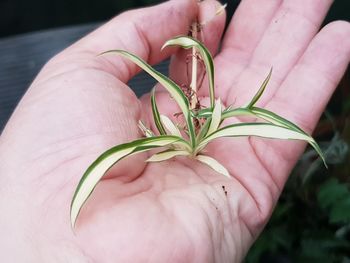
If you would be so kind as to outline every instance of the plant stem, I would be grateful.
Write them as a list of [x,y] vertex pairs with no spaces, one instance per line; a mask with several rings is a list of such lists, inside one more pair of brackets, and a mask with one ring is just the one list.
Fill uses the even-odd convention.
[[[195,47],[193,47],[192,50],[192,78],[190,86],[191,88],[192,94],[190,104],[190,106],[192,110],[195,109],[196,105],[198,101],[197,96],[197,74],[198,68],[197,51]],[[196,22],[194,22],[191,27],[192,34],[192,38],[197,39],[197,31],[198,23]]]

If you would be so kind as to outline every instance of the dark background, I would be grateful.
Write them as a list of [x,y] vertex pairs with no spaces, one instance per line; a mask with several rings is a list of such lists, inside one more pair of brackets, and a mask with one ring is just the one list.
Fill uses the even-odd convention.
[[139,6],[144,6],[161,2],[161,0],[130,0],[126,1],[110,0],[51,0],[1,0],[0,5],[1,14],[0,19],[0,35],[3,36],[10,35],[37,30],[85,23],[90,23],[96,21],[104,21],[124,10]]
[[[312,262],[333,262],[350,263],[350,257],[350,122],[350,75],[348,70],[331,100],[314,133],[316,139],[325,153],[329,169],[325,169],[313,150],[307,149],[293,171],[269,223],[248,254],[246,262],[250,263],[265,262],[273,263]],[[0,0],[0,131],[20,98],[44,63],[55,54],[94,28],[100,22],[106,21],[121,12],[131,8],[151,5],[165,1],[159,0],[130,0],[126,1],[110,0]],[[336,20],[350,20],[350,0],[336,0],[323,24]],[[137,95],[153,85],[151,81],[141,74],[129,83]],[[228,17],[232,16],[233,11],[237,6],[240,0],[228,0]],[[166,63],[158,66],[159,70],[166,71]]]
[[[150,5],[162,2],[165,0],[97,0],[43,0],[0,0],[0,37],[3,37],[26,32],[57,27],[100,21],[104,21],[125,10],[132,8]],[[339,19],[350,20],[350,0],[335,0],[334,4],[325,22]],[[228,5],[227,9],[231,15],[233,10],[239,2],[239,0],[227,0]],[[304,0],[307,1],[315,1],[313,0]]]

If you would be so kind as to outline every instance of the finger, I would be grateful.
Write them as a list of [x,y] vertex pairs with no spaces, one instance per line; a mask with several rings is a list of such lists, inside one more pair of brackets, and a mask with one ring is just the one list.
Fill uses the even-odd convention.
[[[204,43],[206,47],[210,50],[211,54],[214,56],[217,52],[222,35],[225,25],[226,15],[225,11],[217,16],[216,14],[217,10],[222,6],[218,1],[212,0],[206,0],[199,4],[198,16],[198,20],[199,24],[203,24],[200,32],[198,32],[198,39]],[[188,71],[191,72],[191,63],[186,64],[186,61],[192,62],[187,56],[191,56],[192,52],[191,50],[179,50],[176,54],[172,56],[169,71],[170,77],[177,83],[186,84],[190,84],[190,73],[188,76]]]
[[[236,34],[236,42],[233,34],[234,30],[234,24],[232,24],[233,29],[225,38],[226,45],[216,60],[215,64],[217,68],[230,68],[230,72],[221,71],[217,76],[218,95],[226,99],[227,104],[235,103],[238,105],[246,104],[252,97],[268,73],[273,65],[274,71],[269,86],[261,101],[261,105],[267,102],[288,72],[304,51],[308,44],[316,33],[332,1],[330,0],[309,1],[306,3],[300,0],[296,1],[285,0],[279,5],[273,5],[268,8],[264,9],[263,15],[258,16],[255,25],[258,31],[251,34],[245,33],[243,26],[241,30],[238,22]],[[237,47],[240,34],[242,34],[242,47],[248,41],[247,48]],[[254,14],[248,15],[251,10],[247,9],[246,14],[242,6],[241,12],[249,17],[254,17]],[[237,12],[236,21],[244,19]],[[263,26],[258,26],[260,19]],[[244,37],[252,38],[251,42]],[[248,0],[245,4],[249,4]]]
[[[216,68],[230,68],[230,70],[216,70],[217,87],[221,88],[217,92],[218,95],[223,98],[227,93],[227,88],[230,87],[227,83],[232,83],[247,65],[248,64],[254,50],[260,41],[263,35],[267,29],[277,11],[281,7],[282,0],[273,1],[267,0],[260,1],[258,5],[255,0],[243,0],[238,7],[225,34],[220,55],[215,60]],[[203,89],[200,93],[201,96],[208,96],[208,91]]]
[[[350,61],[350,23],[339,21],[328,25],[316,36],[309,46],[304,54],[283,83],[281,87],[275,94],[273,98],[266,106],[267,109],[274,111],[284,117],[296,123],[308,132],[312,132],[318,120],[331,96],[345,71]],[[265,163],[265,167],[270,167],[271,174],[276,176],[276,180],[282,186],[287,178],[286,176],[295,163],[305,144],[290,143],[290,147],[286,147],[285,142],[275,142],[266,144],[262,141],[253,139],[253,144],[257,153]]]
[[[152,7],[128,11],[116,17],[109,22],[87,36],[65,51],[56,58],[56,62],[69,57],[71,59],[75,57],[81,61],[82,56],[86,58],[94,59],[93,63],[90,60],[90,67],[97,68],[110,72],[123,82],[126,82],[139,71],[138,67],[126,60],[113,56],[100,57],[95,59],[96,55],[102,52],[113,49],[119,49],[126,50],[137,55],[151,64],[159,62],[169,56],[172,50],[167,50],[160,52],[161,46],[170,38],[180,34],[187,34],[189,28],[192,22],[197,16],[197,4],[195,0],[174,0]],[[86,67],[87,60],[82,61]],[[72,67],[72,65],[67,65],[67,67]]]
[[[215,67],[222,70],[216,70],[216,77],[217,95],[222,98],[226,97],[227,91],[228,83],[232,83],[247,65],[252,54],[255,48],[258,44],[267,28],[281,4],[282,0],[276,0],[272,1],[268,0],[259,1],[259,5],[255,0],[243,0],[236,10],[224,37],[220,54],[215,59]],[[208,90],[202,89],[199,93],[200,96],[208,96]],[[206,79],[204,83],[208,83]]]
[[228,52],[222,57],[229,61],[232,55],[242,60],[243,64],[247,63],[252,53],[258,44],[276,12],[279,8],[283,0],[265,0],[259,1],[259,5],[255,0],[244,0],[238,7],[226,32],[222,47],[223,51]]
[[[166,52],[160,54],[159,50],[164,41],[173,36],[187,31],[189,26],[197,15],[197,2],[188,0],[175,0],[154,7],[127,12],[115,18],[57,56],[46,66],[28,91],[15,111],[2,136],[8,141],[17,141],[10,148],[14,152],[22,152],[24,161],[27,157],[39,152],[53,151],[65,144],[74,145],[75,149],[65,154],[61,153],[58,159],[53,154],[50,162],[45,162],[45,170],[51,164],[66,160],[74,159],[78,152],[87,161],[111,146],[139,137],[136,122],[140,117],[140,108],[135,96],[127,87],[109,73],[121,79],[125,82],[137,71],[137,67],[118,58],[96,58],[97,53],[110,49],[125,49],[138,55],[151,63],[155,63],[167,56]],[[16,166],[16,159],[19,155],[13,157],[13,165]],[[95,140],[93,148],[89,139]],[[50,148],[46,145],[55,145]],[[80,170],[76,175],[82,174]],[[77,138],[73,144],[73,138]]]
[[333,0],[325,0],[309,1],[297,0],[289,1],[285,0],[282,4],[274,16],[262,38],[252,54],[249,63],[244,71],[239,77],[234,87],[230,87],[227,95],[228,101],[235,101],[239,105],[244,104],[251,99],[262,81],[266,76],[270,68],[273,67],[273,76],[266,92],[260,102],[262,106],[269,100],[274,93],[275,89],[279,86],[287,74],[303,53],[314,36],[317,32]]

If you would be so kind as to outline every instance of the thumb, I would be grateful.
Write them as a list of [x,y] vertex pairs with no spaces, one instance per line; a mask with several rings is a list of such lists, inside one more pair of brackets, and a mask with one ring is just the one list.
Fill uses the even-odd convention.
[[[157,63],[163,60],[170,55],[171,50],[166,50],[160,53],[160,50],[165,41],[177,35],[188,33],[191,23],[196,19],[198,10],[197,3],[195,0],[173,0],[152,7],[144,8],[128,11],[116,17],[69,48],[66,52],[77,52],[95,56],[103,51],[114,49],[123,49],[135,54],[151,64]],[[131,78],[138,72],[138,67],[128,61],[121,58],[111,57],[107,56],[99,59],[102,69],[111,73],[123,82],[127,82]]]

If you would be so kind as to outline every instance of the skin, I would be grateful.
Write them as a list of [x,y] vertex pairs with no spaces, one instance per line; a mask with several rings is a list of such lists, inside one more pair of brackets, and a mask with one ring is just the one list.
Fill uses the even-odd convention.
[[[122,14],[51,59],[41,71],[19,104],[0,137],[0,220],[1,230],[0,241],[3,262],[240,262],[266,223],[292,168],[305,147],[301,142],[249,138],[219,140],[208,147],[207,154],[216,158],[229,170],[232,179],[225,178],[204,165],[185,158],[180,158],[157,164],[145,164],[146,153],[126,159],[109,171],[84,207],[73,233],[69,220],[69,208],[71,199],[78,181],[90,163],[109,147],[141,137],[136,124],[140,118],[150,123],[149,99],[147,95],[140,101],[125,83],[138,72],[139,68],[119,57],[95,57],[98,53],[111,49],[126,49],[154,64],[173,54],[170,69],[171,76],[180,82],[185,80],[184,53],[171,48],[159,53],[162,43],[173,36],[187,33],[192,21],[198,16],[201,22],[212,17],[218,3],[209,0],[198,4],[188,0],[175,0],[150,8],[131,11]],[[258,104],[291,120],[309,132],[313,130],[325,106],[345,71],[350,59],[350,24],[338,20],[317,31],[331,4],[329,0],[304,1],[300,0],[243,0],[235,14],[224,37],[220,54],[216,52],[224,25],[225,15],[214,18],[204,28],[204,41],[215,55],[217,96],[222,98],[224,104],[239,106],[250,100],[272,65],[274,69],[270,85]],[[157,96],[161,112],[172,115],[169,96],[160,90]],[[199,93],[205,103],[206,88],[201,88]]]

